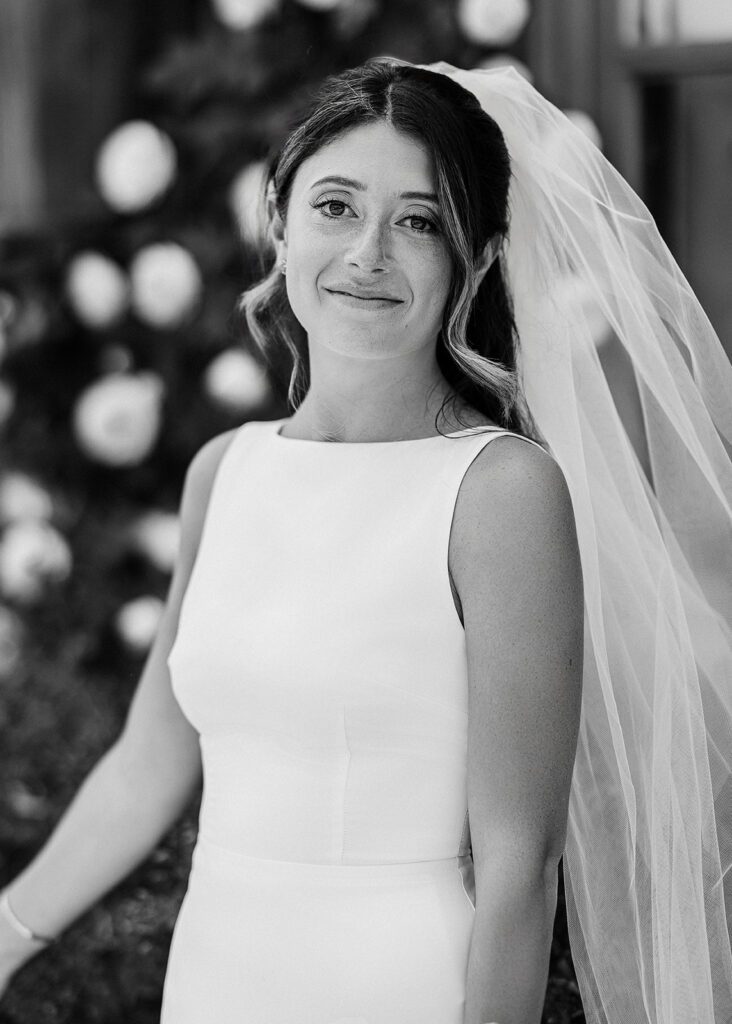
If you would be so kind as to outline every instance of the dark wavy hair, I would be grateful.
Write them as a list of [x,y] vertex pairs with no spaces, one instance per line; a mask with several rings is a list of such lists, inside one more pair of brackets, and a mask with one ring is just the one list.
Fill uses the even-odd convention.
[[[511,299],[505,280],[503,250],[509,227],[510,159],[502,132],[473,94],[445,75],[386,58],[373,58],[362,65],[325,78],[279,150],[270,157],[263,184],[262,203],[268,207],[270,225],[275,208],[284,222],[294,177],[302,162],[322,147],[357,126],[382,121],[422,143],[433,156],[442,228],[452,256],[453,274],[436,347],[438,367],[454,393],[442,404],[458,399],[509,429],[536,437],[540,435],[524,402],[517,369],[518,337]],[[243,293],[239,303],[251,335],[267,361],[274,364],[285,349],[289,372],[288,403],[297,409],[310,384],[307,335],[290,308],[283,276],[275,263],[266,270],[270,252],[263,262],[264,277]],[[499,245],[499,255],[480,279],[476,266],[488,244]]]

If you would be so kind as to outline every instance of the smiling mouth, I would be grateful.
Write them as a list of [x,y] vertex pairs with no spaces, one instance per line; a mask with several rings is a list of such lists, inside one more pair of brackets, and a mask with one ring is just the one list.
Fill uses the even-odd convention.
[[363,296],[355,295],[352,293],[329,289],[325,289],[334,294],[339,294],[354,298],[364,302],[375,301],[398,303],[402,301],[400,300],[382,296]]

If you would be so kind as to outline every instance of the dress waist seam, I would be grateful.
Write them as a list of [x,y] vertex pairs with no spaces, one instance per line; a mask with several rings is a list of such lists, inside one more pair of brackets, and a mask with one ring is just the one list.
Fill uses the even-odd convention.
[[328,884],[351,884],[359,882],[385,882],[393,878],[405,883],[411,879],[418,881],[428,878],[454,875],[458,854],[446,858],[378,863],[309,862],[257,857],[222,846],[199,833],[193,855],[193,866],[199,863],[218,863],[223,869],[228,865],[239,872],[263,873],[272,876],[300,876],[303,880],[322,881]]

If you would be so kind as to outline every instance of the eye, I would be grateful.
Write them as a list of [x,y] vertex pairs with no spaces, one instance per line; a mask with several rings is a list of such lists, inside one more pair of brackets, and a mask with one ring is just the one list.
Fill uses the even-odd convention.
[[345,208],[350,208],[345,201],[334,198],[326,198],[317,203],[313,204],[314,208],[323,210],[323,215],[331,219],[342,219],[339,213],[334,214],[325,212],[324,208],[333,206]]
[[[312,204],[314,208],[323,211],[323,215],[329,219],[344,219],[342,215],[343,211],[351,208],[345,201],[337,198],[330,198],[326,197],[316,203]],[[436,222],[430,218],[423,215],[411,214],[401,220],[416,221],[420,226],[413,226],[412,229],[416,234],[435,234],[439,232],[439,228]],[[342,212],[326,212],[326,207],[340,207]]]
[[409,215],[403,220],[408,220],[420,222],[427,227],[417,228],[412,228],[418,232],[426,234],[435,233],[439,230],[437,224],[431,219],[422,215]]

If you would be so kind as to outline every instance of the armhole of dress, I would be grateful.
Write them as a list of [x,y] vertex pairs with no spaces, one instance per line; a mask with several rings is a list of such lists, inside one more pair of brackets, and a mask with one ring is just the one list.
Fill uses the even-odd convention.
[[249,423],[245,423],[233,430],[233,434],[220,457],[212,477],[207,499],[197,551],[201,548],[206,533],[212,507],[216,498],[225,485],[228,465],[234,456],[234,452],[242,445],[242,437]]
[[189,573],[185,591],[182,598],[179,614],[179,620],[183,617],[186,600],[186,595],[193,579],[200,556],[210,528],[210,524],[215,504],[222,489],[225,485],[227,466],[233,456],[232,450],[240,446],[242,433],[249,424],[246,423],[234,429],[234,433],[222,454],[213,473],[209,490],[197,545],[192,565]]

